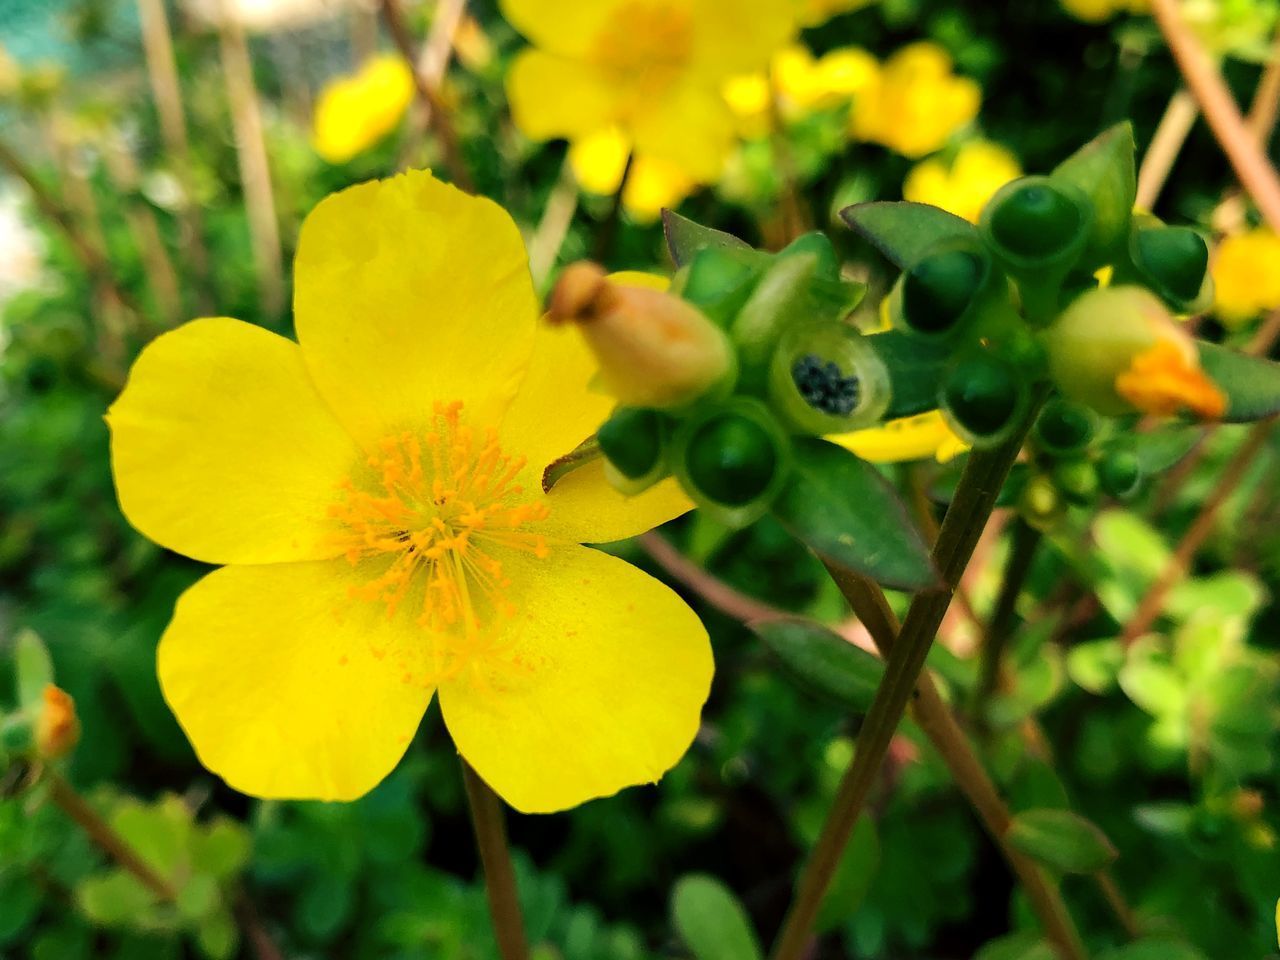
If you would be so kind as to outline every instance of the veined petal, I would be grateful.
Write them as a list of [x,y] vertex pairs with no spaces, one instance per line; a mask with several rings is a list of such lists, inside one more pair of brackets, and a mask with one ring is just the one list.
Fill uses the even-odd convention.
[[440,685],[441,707],[457,748],[483,779],[514,808],[526,812],[551,812],[614,793],[627,786],[656,781],[682,757],[696,734],[713,671],[708,635],[696,616],[671,590],[621,560],[578,546],[558,545],[544,560],[516,553],[504,561],[504,572],[514,584],[508,596],[517,612],[506,622],[498,646],[506,651],[479,670]]
[[420,170],[389,179],[357,185],[326,198],[303,223],[295,269],[295,320],[306,364],[319,391],[359,443],[369,449],[390,435],[426,426],[436,402],[462,401],[473,423],[496,422],[519,383],[531,346],[537,307],[522,240],[510,216],[490,200],[470,196]]
[[182,595],[158,650],[158,671],[163,693],[203,764],[240,792],[266,798],[349,800],[367,793],[392,770],[408,746],[434,691],[425,681],[430,645],[411,617],[388,618],[382,604],[351,599],[349,590],[362,584],[359,572],[340,559],[313,563],[223,567],[204,578]]
[[617,98],[607,81],[596,68],[585,62],[534,49],[526,49],[517,56],[507,75],[506,85],[514,122],[525,135],[536,140],[588,136],[608,127],[618,110]]
[[499,0],[503,17],[530,41],[549,51],[568,56],[583,56],[590,52],[602,29],[614,16],[617,9],[629,0],[514,0]]
[[733,142],[733,118],[719,88],[686,82],[674,87],[662,101],[635,118],[631,131],[637,153],[668,162],[691,179],[700,182],[712,182],[719,178]]
[[209,563],[265,563],[319,559],[338,555],[326,511],[360,453],[316,392],[296,343],[252,325],[226,317],[196,320],[157,338],[141,352],[124,390],[109,412],[113,474],[122,511],[136,529],[167,548]]

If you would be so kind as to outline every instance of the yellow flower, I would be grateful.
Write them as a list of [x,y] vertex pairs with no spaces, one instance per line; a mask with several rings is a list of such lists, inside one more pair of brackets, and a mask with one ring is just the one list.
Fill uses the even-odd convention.
[[35,742],[38,755],[44,759],[53,760],[66,756],[73,749],[79,738],[80,726],[73,699],[63,690],[52,684],[46,684],[42,692],[42,702],[36,721]]
[[[663,208],[673,208],[697,188],[697,184],[672,163],[659,157],[636,155],[623,192],[623,207],[639,222],[650,222],[657,218]],[[631,147],[618,128],[610,128],[574,141],[569,150],[569,161],[580,186],[587,192],[606,196],[615,193],[622,179]]]
[[876,0],[793,0],[801,26],[807,27],[816,26],[839,14],[856,10],[870,5]]
[[1149,0],[1061,0],[1062,6],[1070,15],[1085,22],[1100,23],[1126,12],[1133,14],[1147,14],[1150,9]]
[[518,55],[506,80],[516,126],[533,139],[567,138],[576,141],[615,126],[639,155],[667,161],[696,182],[711,182],[718,177],[733,143],[733,122],[720,91],[726,78],[762,68],[795,29],[793,10],[775,0],[593,0],[501,0],[504,14],[535,46]]
[[980,107],[981,90],[972,79],[953,75],[951,58],[944,49],[934,43],[920,42],[905,46],[886,61],[878,76],[856,103],[852,115],[852,131],[857,138],[881,144],[907,157],[917,158],[941,148],[959,130],[974,120]]
[[1218,247],[1211,270],[1215,288],[1215,313],[1227,326],[1236,327],[1265,311],[1280,308],[1280,238],[1267,228],[1257,228],[1224,239]]
[[413,78],[402,57],[394,55],[383,55],[371,59],[354,74],[333,79],[320,93],[313,120],[313,143],[318,154],[330,163],[343,163],[378,143],[398,126],[414,96]]
[[243,792],[265,797],[348,799],[365,794],[391,770],[405,751],[434,693],[458,751],[501,796],[523,812],[553,811],[658,778],[680,758],[696,732],[713,668],[706,633],[692,612],[666,587],[618,559],[578,545],[630,537],[690,507],[671,480],[629,500],[611,491],[600,464],[580,468],[543,494],[543,468],[587,438],[607,416],[613,401],[588,389],[596,367],[580,336],[537,324],[538,309],[518,228],[502,209],[418,172],[346,189],[320,203],[303,225],[295,267],[295,342],[226,317],[197,320],[158,338],[143,351],[110,414],[113,468],[120,504],[133,526],[167,548],[220,567],[183,594],[159,646],[158,667],[163,693],[205,765]]
[[939,411],[888,421],[882,426],[827,438],[849,450],[866,460],[878,463],[899,462],[932,458],[943,464],[968,449],[968,445],[950,429]]
[[1004,147],[987,141],[975,140],[961,146],[949,166],[940,158],[931,158],[918,163],[908,174],[903,187],[903,195],[906,200],[936,206],[976,224],[984,206],[999,188],[1023,173],[1016,157]]
[[799,120],[815,111],[846,103],[870,87],[878,74],[879,67],[873,56],[860,48],[851,47],[835,50],[817,59],[803,45],[793,44],[780,49],[773,57],[767,74],[762,72],[730,78],[722,88],[725,99],[736,118],[740,135],[754,139],[767,135],[771,127],[772,102],[775,97],[782,118],[789,121]]

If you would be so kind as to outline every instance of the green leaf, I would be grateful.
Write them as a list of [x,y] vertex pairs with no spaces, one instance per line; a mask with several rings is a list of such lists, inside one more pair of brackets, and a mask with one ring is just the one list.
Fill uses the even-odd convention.
[[1198,950],[1183,941],[1152,937],[1107,951],[1098,955],[1097,960],[1206,960],[1205,955]]
[[1023,932],[1010,935],[988,942],[974,955],[973,960],[1057,960],[1058,952],[1037,934],[1029,932]]
[[31,630],[22,630],[16,640],[15,660],[17,677],[17,699],[19,708],[30,708],[40,704],[45,686],[53,682],[53,665],[47,648],[39,636]]
[[36,918],[42,902],[42,890],[27,876],[15,871],[0,873],[0,946],[15,942]]
[[1204,371],[1226,394],[1228,403],[1224,421],[1234,423],[1257,421],[1280,411],[1280,364],[1260,358],[1249,356],[1215,344],[1199,342],[1200,359]]
[[913,264],[931,247],[942,241],[976,236],[976,228],[966,220],[933,206],[909,202],[871,202],[854,205],[840,212],[843,219],[893,263],[904,269]]
[[1139,641],[1130,649],[1128,659],[1119,674],[1119,682],[1122,690],[1137,706],[1152,716],[1181,718],[1186,708],[1188,695],[1184,679],[1170,662],[1168,656],[1147,642]]
[[798,619],[757,622],[753,629],[769,649],[794,676],[811,688],[854,710],[865,710],[870,704],[884,672],[884,665],[879,658],[814,621]]
[[937,584],[937,574],[925,543],[894,490],[874,467],[839,446],[821,440],[805,439],[795,443],[793,477],[772,508],[780,522],[821,557],[871,576],[880,582],[897,588],[919,590]]
[[193,867],[220,880],[228,878],[240,871],[247,864],[250,853],[250,840],[248,832],[240,823],[229,818],[220,818],[205,828],[196,830],[190,841],[190,855]]
[[130,874],[122,870],[115,870],[103,875],[87,878],[76,887],[76,900],[81,910],[88,918],[96,923],[108,926],[121,925],[137,925],[138,919],[150,913],[156,904],[156,896]]
[[950,356],[947,347],[897,331],[887,331],[870,335],[867,342],[874,348],[885,363],[890,375],[891,393],[890,405],[884,415],[885,419],[894,419],[923,413],[938,408],[938,385]]
[[1068,651],[1066,658],[1067,673],[1076,684],[1088,692],[1098,695],[1108,692],[1116,685],[1119,673],[1125,661],[1125,651],[1117,639],[1102,639],[1077,644]]
[[1070,183],[1079,188],[1092,201],[1094,217],[1089,244],[1084,255],[1087,263],[1098,263],[1127,238],[1136,192],[1135,140],[1131,122],[1125,121],[1113,126],[1096,137],[1063,162],[1053,171],[1052,179]]
[[1015,848],[1055,870],[1066,873],[1092,873],[1109,865],[1117,857],[1117,851],[1106,836],[1096,825],[1072,811],[1057,809],[1038,809],[1016,814],[1008,831],[1007,839]]
[[224,910],[211,915],[198,926],[196,933],[197,943],[202,953],[211,960],[227,960],[234,955],[239,936],[234,920],[228,911]]
[[1141,433],[1132,432],[1124,438],[1136,455],[1143,474],[1149,476],[1167,471],[1188,455],[1200,441],[1204,434],[1203,427],[1196,425],[1179,425],[1175,422],[1164,423],[1157,429]]
[[675,928],[697,960],[760,960],[762,953],[746,911],[734,894],[718,879],[702,875],[689,875],[678,881],[672,893],[672,912]]
[[178,892],[176,905],[181,915],[188,920],[197,920],[207,915],[217,907],[219,899],[219,892],[214,878],[208,874],[197,874],[189,879]]
[[663,226],[669,252],[677,267],[684,267],[699,250],[711,247],[729,249],[752,250],[749,244],[731,234],[701,225],[670,210],[662,210]]

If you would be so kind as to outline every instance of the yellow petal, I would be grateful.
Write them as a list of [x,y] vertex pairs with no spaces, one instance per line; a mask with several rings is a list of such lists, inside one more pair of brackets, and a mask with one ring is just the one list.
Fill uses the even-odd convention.
[[514,121],[525,135],[536,140],[580,137],[597,132],[612,123],[618,110],[618,101],[613,89],[599,70],[585,62],[547,53],[537,49],[526,49],[517,56],[507,75],[507,91]]
[[316,393],[297,344],[255,326],[223,317],[193,321],[152,341],[136,361],[124,391],[109,412],[113,474],[122,510],[135,528],[164,547],[210,563],[264,563],[317,559],[337,554],[325,517],[341,483],[360,453]]
[[584,191],[600,195],[612,195],[621,183],[630,152],[630,144],[618,128],[610,127],[574,140],[569,149],[568,158],[578,182]]
[[658,109],[650,110],[635,118],[632,129],[637,153],[667,161],[693,181],[710,182],[719,178],[733,142],[733,119],[718,87],[704,87],[686,83],[673,88]]
[[691,0],[694,22],[693,68],[703,79],[717,84],[732,75],[764,69],[773,53],[792,36],[796,28],[794,11],[788,5],[777,0],[736,0],[730,4],[722,0]]
[[656,781],[679,760],[694,739],[714,669],[707,634],[696,616],[671,590],[621,560],[584,548],[563,544],[542,560],[516,553],[504,562],[504,573],[514,582],[509,597],[518,612],[505,624],[502,659],[473,674],[441,684],[440,695],[444,719],[459,750],[482,778],[513,807],[524,812],[551,812],[614,793],[629,786]]
[[503,16],[530,41],[549,51],[568,56],[580,56],[589,52],[605,26],[627,0],[518,0],[499,0]]
[[358,185],[326,198],[303,223],[295,270],[295,321],[306,364],[319,391],[356,439],[368,448],[394,433],[427,427],[435,402],[462,401],[472,423],[496,422],[519,382],[531,347],[537,308],[521,236],[508,214],[493,202],[466,194],[420,170]]
[[637,156],[623,196],[624,205],[631,217],[639,222],[651,222],[657,219],[663,208],[674,208],[695,189],[696,184],[674,164],[667,160],[649,156]]
[[544,501],[550,508],[550,516],[533,528],[547,537],[581,543],[609,543],[629,538],[654,528],[689,511],[693,506],[674,479],[669,478],[637,495],[628,497],[616,491],[606,479],[602,461],[595,461],[569,473],[555,485]]
[[848,449],[863,459],[877,463],[890,463],[932,458],[944,463],[968,447],[951,430],[938,410],[923,414],[892,420],[879,427],[828,437],[833,442]]
[[377,143],[397,127],[414,96],[413,78],[408,66],[400,55],[383,55],[370,60],[355,74],[339,77],[329,82],[319,95],[314,116],[313,139],[317,152],[330,163],[343,163]]
[[158,671],[163,693],[203,764],[240,792],[266,798],[349,800],[368,792],[393,769],[411,740],[433,692],[424,681],[428,646],[412,619],[389,620],[382,605],[352,600],[348,591],[363,581],[344,560],[311,563],[228,567],[213,572],[183,594],[158,650]]

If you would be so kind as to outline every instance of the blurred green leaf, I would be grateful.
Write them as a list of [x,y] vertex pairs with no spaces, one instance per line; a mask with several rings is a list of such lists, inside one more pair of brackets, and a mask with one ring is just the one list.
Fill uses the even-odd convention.
[[662,214],[663,226],[670,255],[677,267],[685,266],[699,250],[710,247],[727,249],[748,250],[753,249],[746,242],[730,234],[697,223],[670,210],[664,210]]
[[1205,371],[1227,396],[1228,404],[1224,420],[1231,423],[1249,422],[1259,420],[1280,411],[1280,364],[1264,359],[1243,354],[1222,346],[1201,341],[1199,345],[1201,363]]
[[746,911],[735,895],[720,881],[710,876],[690,875],[680,879],[673,890],[671,910],[675,927],[688,948],[698,960],[761,960],[762,952]]
[[1116,686],[1120,671],[1125,661],[1125,650],[1117,639],[1103,639],[1076,644],[1067,651],[1066,664],[1068,675],[1077,685],[1091,693],[1099,695],[1107,692]]
[[1091,873],[1106,867],[1117,857],[1117,851],[1102,831],[1090,821],[1072,811],[1059,809],[1039,809],[1022,812],[1015,816],[1006,836],[1012,846],[1055,870],[1067,873]]
[[867,341],[878,353],[889,371],[891,390],[890,403],[884,419],[895,419],[915,415],[936,409],[938,405],[938,383],[951,356],[950,351],[945,347],[896,330],[890,330],[870,335]]
[[17,637],[15,656],[17,676],[17,700],[19,708],[36,708],[42,701],[43,690],[54,681],[53,664],[47,648],[44,643],[34,631],[22,630]]
[[816,622],[797,619],[758,622],[751,626],[767,647],[794,676],[807,686],[854,710],[863,710],[870,705],[884,672],[883,662],[877,657]]
[[1058,952],[1035,933],[1017,933],[988,942],[974,955],[973,960],[1056,960]]
[[871,202],[852,206],[841,211],[842,218],[857,232],[872,244],[888,259],[902,269],[911,266],[931,247],[948,240],[976,236],[976,229],[968,221],[933,206],[907,202]]
[[831,931],[846,922],[861,906],[876,877],[881,854],[879,836],[873,820],[867,816],[861,816],[858,821],[838,865],[822,903],[816,923],[816,929],[820,932]]
[[109,926],[122,925],[137,921],[151,913],[156,904],[156,897],[130,874],[122,870],[114,870],[106,874],[86,879],[76,890],[77,902],[83,912],[94,922]]
[[1207,960],[1204,954],[1182,941],[1162,938],[1149,938],[1113,949],[1098,955],[1097,960]]

